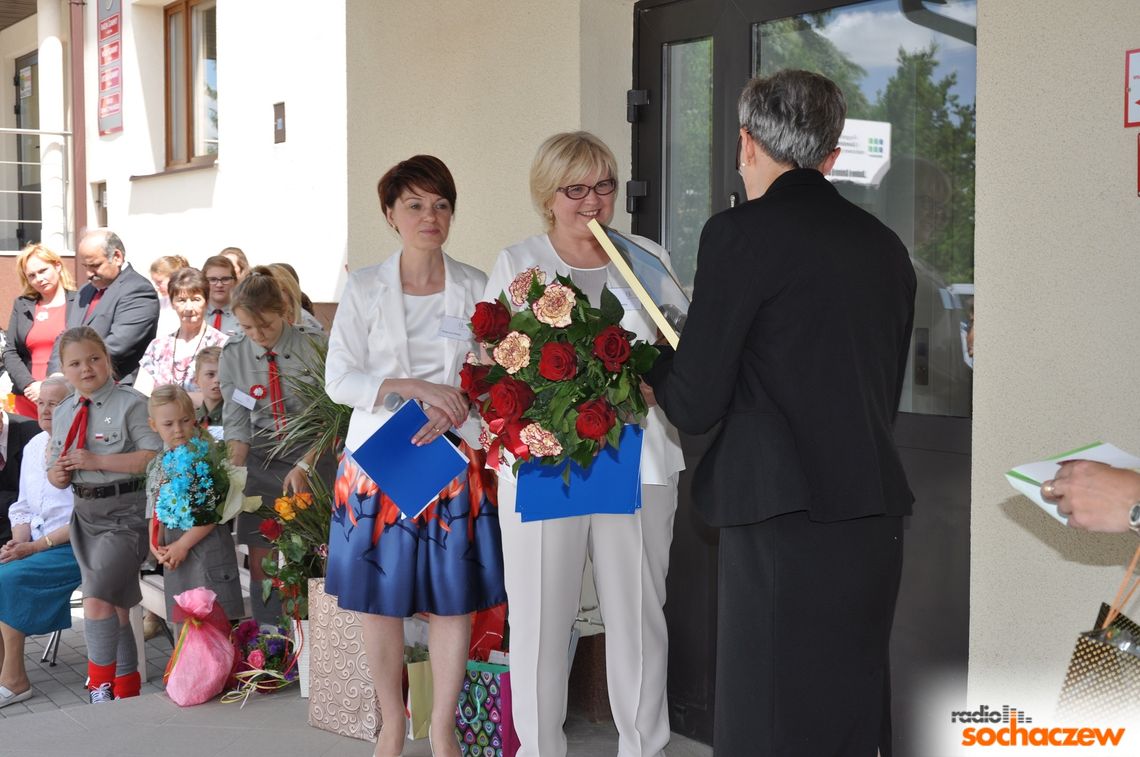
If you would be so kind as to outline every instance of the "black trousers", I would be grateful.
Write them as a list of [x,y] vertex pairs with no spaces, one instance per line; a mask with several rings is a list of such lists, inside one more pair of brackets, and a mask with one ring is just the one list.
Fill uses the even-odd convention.
[[795,512],[759,523],[720,529],[717,675],[713,751],[719,757],[862,757],[891,757],[889,641],[902,564],[902,518],[878,516],[828,523],[811,522],[806,512]]

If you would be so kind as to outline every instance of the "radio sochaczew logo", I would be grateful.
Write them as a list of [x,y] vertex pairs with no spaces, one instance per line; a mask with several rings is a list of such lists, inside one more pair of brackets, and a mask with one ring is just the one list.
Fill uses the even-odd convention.
[[1125,727],[1117,728],[1067,725],[1061,726],[1035,725],[1032,718],[1023,710],[1005,704],[996,709],[982,704],[977,710],[951,711],[951,723],[964,725],[961,732],[961,746],[996,747],[1118,746],[1125,733]]

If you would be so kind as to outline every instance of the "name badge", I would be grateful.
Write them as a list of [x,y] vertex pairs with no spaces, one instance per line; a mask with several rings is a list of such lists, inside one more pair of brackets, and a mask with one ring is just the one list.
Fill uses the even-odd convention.
[[251,411],[255,408],[256,401],[253,397],[239,389],[234,388],[231,398],[237,404]]
[[643,306],[630,287],[621,287],[609,290],[616,296],[620,303],[626,311],[639,311],[643,310]]
[[443,315],[441,321],[441,323],[438,335],[447,338],[455,340],[472,341],[472,333],[467,324],[465,319],[455,316]]

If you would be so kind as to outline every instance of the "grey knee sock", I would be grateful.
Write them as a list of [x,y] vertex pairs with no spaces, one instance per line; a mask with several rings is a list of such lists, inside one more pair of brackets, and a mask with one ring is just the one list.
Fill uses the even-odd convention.
[[138,671],[138,653],[132,628],[129,623],[118,627],[118,636],[116,661],[117,665],[116,672],[117,677]]
[[96,665],[104,666],[116,663],[116,655],[119,633],[119,624],[117,616],[112,616],[99,620],[84,620],[84,630],[89,660]]

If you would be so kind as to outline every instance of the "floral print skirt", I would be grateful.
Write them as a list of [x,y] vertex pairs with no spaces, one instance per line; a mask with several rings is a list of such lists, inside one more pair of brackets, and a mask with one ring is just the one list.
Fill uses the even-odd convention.
[[326,591],[337,596],[340,608],[393,617],[406,617],[418,612],[442,615],[461,615],[506,602],[495,474],[485,468],[485,454],[453,438],[469,461],[468,469],[445,488],[423,513],[415,518],[405,518],[394,503],[346,452],[341,460],[335,486],[334,508],[329,540]]

